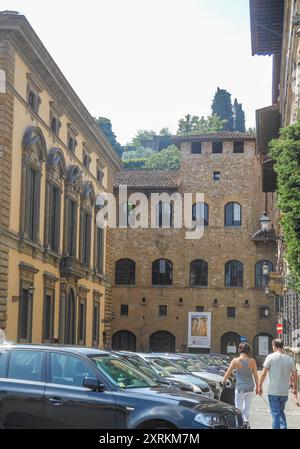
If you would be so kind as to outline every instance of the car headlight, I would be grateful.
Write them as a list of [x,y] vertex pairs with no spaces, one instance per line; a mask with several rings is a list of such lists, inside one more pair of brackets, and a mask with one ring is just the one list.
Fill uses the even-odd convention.
[[208,414],[200,413],[195,416],[194,421],[195,421],[206,426],[213,427],[217,426],[224,425],[223,417],[221,415],[215,414]]

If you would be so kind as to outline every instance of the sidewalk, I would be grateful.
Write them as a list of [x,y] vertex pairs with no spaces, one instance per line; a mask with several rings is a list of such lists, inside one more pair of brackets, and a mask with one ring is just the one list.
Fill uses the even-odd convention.
[[[252,429],[272,429],[272,419],[267,405],[260,396],[255,396],[251,405],[250,420],[250,424]],[[285,411],[287,419],[288,429],[300,429],[300,407],[297,406],[291,395],[286,405]],[[266,379],[264,386],[264,394],[263,396],[268,403],[267,390],[268,384]]]

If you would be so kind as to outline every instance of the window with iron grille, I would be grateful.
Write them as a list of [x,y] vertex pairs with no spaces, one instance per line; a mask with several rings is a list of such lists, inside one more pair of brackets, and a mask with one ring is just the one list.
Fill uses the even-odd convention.
[[121,304],[120,308],[120,312],[121,316],[128,316],[129,309],[128,305]]
[[234,307],[227,307],[227,318],[230,319],[235,319],[236,317],[236,308]]
[[159,308],[159,316],[167,316],[167,305],[160,305]]
[[196,306],[196,312],[204,312],[204,306]]
[[259,315],[260,319],[268,319],[269,317],[269,308],[267,307],[260,307],[259,311]]

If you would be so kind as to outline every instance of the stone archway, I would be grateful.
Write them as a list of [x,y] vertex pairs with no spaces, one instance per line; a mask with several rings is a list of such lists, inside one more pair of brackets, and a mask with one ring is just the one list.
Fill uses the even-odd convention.
[[169,353],[175,352],[175,346],[176,340],[175,336],[171,333],[167,331],[158,331],[153,333],[150,337],[149,342],[149,347],[151,352],[171,352]]
[[136,352],[136,335],[131,332],[126,330],[122,330],[115,333],[112,338],[112,349],[115,350],[119,351],[120,350]]
[[233,355],[237,354],[237,350],[240,343],[240,339],[241,337],[238,333],[234,332],[226,332],[221,338],[221,352],[222,354]]

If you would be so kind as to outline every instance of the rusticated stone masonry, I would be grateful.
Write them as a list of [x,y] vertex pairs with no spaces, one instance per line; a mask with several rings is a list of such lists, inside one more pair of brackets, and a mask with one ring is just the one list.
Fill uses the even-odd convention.
[[0,94],[0,325],[6,326],[7,314],[8,275],[8,248],[5,246],[3,238],[3,231],[9,227],[10,212],[11,176],[12,150],[13,120],[13,113],[14,105],[13,96],[9,88],[10,85],[13,85],[14,75],[14,66],[15,66],[13,49],[8,41],[8,32],[0,32],[0,70],[4,70],[6,79],[6,92]]

